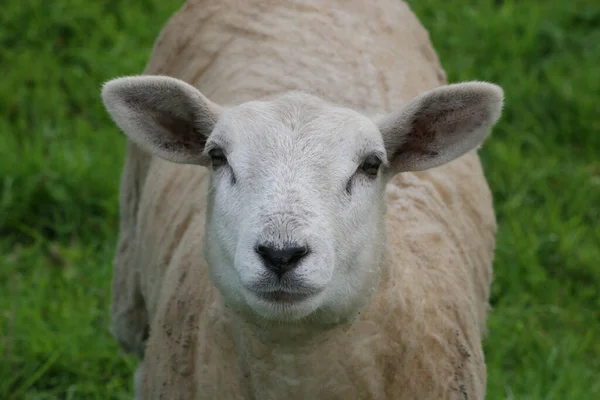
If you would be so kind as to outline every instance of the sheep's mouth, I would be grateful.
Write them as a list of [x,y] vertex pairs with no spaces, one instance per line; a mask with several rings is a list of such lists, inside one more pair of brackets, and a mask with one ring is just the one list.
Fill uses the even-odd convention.
[[259,298],[272,302],[285,303],[294,303],[303,301],[313,296],[315,293],[303,293],[291,292],[280,290],[275,291],[265,292],[258,292],[256,293]]

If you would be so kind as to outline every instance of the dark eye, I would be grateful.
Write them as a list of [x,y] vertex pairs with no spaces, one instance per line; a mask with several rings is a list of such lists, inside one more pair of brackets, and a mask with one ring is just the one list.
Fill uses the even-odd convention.
[[226,165],[227,163],[227,159],[224,153],[221,149],[217,148],[213,148],[208,153],[211,159],[212,167],[215,168]]
[[367,175],[374,177],[377,176],[378,171],[380,166],[382,162],[377,156],[373,155],[368,155],[363,161],[359,168],[359,170]]

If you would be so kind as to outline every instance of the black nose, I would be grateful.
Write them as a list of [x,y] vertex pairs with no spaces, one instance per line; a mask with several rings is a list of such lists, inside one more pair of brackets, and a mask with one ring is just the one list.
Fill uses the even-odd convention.
[[269,244],[261,244],[256,247],[256,251],[261,257],[267,269],[268,269],[280,276],[293,269],[298,265],[299,261],[309,253],[309,248],[306,246],[302,246],[292,243],[279,248]]

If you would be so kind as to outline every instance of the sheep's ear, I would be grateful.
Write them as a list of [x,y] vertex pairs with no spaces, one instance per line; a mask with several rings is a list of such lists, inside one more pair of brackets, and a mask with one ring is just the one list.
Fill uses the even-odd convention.
[[203,153],[205,144],[219,117],[221,108],[206,98],[194,87],[180,80],[165,76],[137,76],[118,78],[105,83],[102,90],[102,101],[114,121],[129,138],[147,152],[175,163],[198,164],[207,165],[207,156]]
[[415,98],[402,109],[384,116],[378,123],[382,133],[390,167],[390,172],[394,174],[399,172],[424,170],[444,164],[481,145],[500,116],[503,104],[503,91],[499,86],[481,82],[467,82],[443,86],[426,92]]

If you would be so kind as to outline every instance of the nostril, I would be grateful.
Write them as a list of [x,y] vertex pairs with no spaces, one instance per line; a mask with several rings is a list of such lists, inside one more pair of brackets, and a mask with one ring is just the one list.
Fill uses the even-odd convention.
[[290,261],[297,261],[303,257],[308,254],[308,247],[306,246],[298,246],[291,248],[287,249],[289,252]]
[[302,258],[309,254],[309,250],[308,246],[302,246],[295,244],[288,244],[282,247],[276,247],[270,244],[261,244],[256,247],[256,251],[262,258],[267,268],[279,274],[284,273],[294,268]]
[[263,245],[258,245],[256,249],[257,253],[261,255],[261,256],[265,256],[268,254],[269,250],[269,249],[267,246]]

